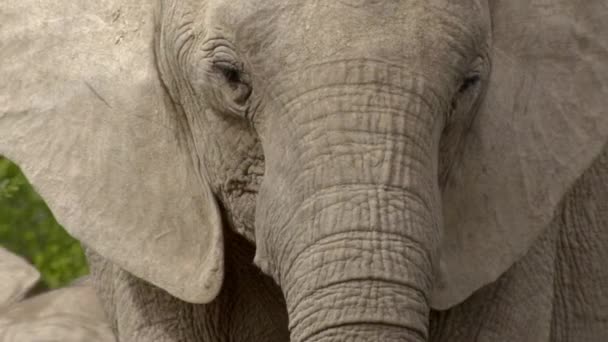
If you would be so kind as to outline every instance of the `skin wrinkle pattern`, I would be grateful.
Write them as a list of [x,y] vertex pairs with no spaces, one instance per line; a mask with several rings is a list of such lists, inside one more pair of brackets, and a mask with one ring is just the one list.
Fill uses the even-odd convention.
[[580,3],[573,0],[352,0],[330,1],[122,0],[34,2],[30,0],[6,0],[0,6],[0,155],[15,161],[48,204],[59,222],[85,246],[93,285],[109,326],[120,341],[274,341],[313,342],[336,341],[603,341],[608,339],[608,267],[608,112],[608,9],[601,0]]

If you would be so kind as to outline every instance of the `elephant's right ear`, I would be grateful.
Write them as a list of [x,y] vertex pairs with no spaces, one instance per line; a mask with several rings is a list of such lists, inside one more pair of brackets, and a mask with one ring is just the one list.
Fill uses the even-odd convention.
[[60,223],[74,236],[114,263],[185,301],[203,303],[213,300],[219,291],[223,278],[223,242],[221,222],[217,206],[208,184],[194,165],[186,143],[180,141],[177,110],[161,84],[155,62],[154,45],[156,1],[139,1],[133,4],[122,1],[61,1],[3,0],[0,8],[0,153],[16,162],[46,201]]
[[443,193],[444,215],[444,240],[440,256],[441,274],[430,304],[437,309],[448,308],[464,300],[475,290],[495,280],[524,255],[551,221],[562,198],[579,177],[608,146],[608,7],[605,0],[553,0],[489,0],[492,23],[492,69],[485,98],[476,117],[466,134],[467,139],[461,158],[452,168]]

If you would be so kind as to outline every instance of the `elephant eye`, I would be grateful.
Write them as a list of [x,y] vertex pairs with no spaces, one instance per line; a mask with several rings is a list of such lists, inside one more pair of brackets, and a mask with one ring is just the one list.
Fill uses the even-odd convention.
[[481,93],[480,87],[482,76],[478,71],[470,74],[463,79],[451,102],[451,107],[446,117],[447,121],[458,120],[460,116],[468,114],[475,110]]
[[214,67],[221,76],[225,84],[225,98],[232,103],[231,107],[233,111],[237,111],[237,107],[244,107],[247,103],[252,91],[249,81],[245,74],[240,67],[233,63],[223,61],[214,63]]
[[215,66],[221,73],[227,82],[232,86],[236,87],[241,81],[241,74],[237,67],[229,63],[216,63]]
[[480,77],[478,74],[474,74],[465,78],[458,91],[458,93],[463,93],[465,92],[478,83],[480,79]]

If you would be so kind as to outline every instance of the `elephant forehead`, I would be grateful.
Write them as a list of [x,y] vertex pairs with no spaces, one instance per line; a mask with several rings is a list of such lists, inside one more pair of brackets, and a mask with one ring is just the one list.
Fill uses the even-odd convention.
[[[171,16],[177,32],[184,30],[180,29],[185,24],[209,39],[222,38],[234,42],[241,51],[258,55],[260,59],[270,60],[274,63],[291,65],[298,60],[327,59],[337,54],[344,55],[352,51],[352,55],[360,56],[361,52],[380,51],[380,55],[418,57],[421,49],[446,51],[453,48],[453,42],[465,42],[483,35],[489,27],[488,16],[478,0],[457,1],[437,0],[428,1],[414,0],[391,0],[385,1],[365,0],[315,1],[214,0],[204,1],[189,1],[180,3],[174,2],[170,8],[178,14]],[[438,44],[442,40],[452,40],[445,44]]]
[[[485,44],[489,28],[488,15],[482,15],[481,8],[474,1],[457,3],[437,0],[430,3],[423,1],[386,1],[381,4],[373,1],[350,1],[262,2],[255,0],[243,9],[228,12],[232,13],[219,16],[224,18],[223,31],[233,34],[237,47],[251,63],[254,69],[266,79],[271,79],[276,74],[285,73],[286,69],[298,69],[307,64],[350,58],[376,58],[406,65],[416,70],[426,69],[425,65],[446,65],[448,60],[451,68],[462,60],[470,61],[470,52]],[[232,33],[228,26],[231,21],[237,27]],[[234,8],[235,3],[222,5],[224,9]],[[219,4],[222,0],[213,0]]]

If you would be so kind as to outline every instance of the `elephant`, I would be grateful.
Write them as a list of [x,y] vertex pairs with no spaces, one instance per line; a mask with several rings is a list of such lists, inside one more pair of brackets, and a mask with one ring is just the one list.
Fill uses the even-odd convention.
[[25,260],[0,246],[0,308],[6,307],[23,299],[29,291],[31,291],[40,278],[40,275],[36,269]]
[[0,6],[0,153],[16,162],[46,201],[60,223],[85,246],[94,286],[119,341],[283,341],[302,342],[347,341],[604,341],[608,339],[608,62],[608,8],[603,0],[433,0],[239,1],[215,0],[61,1],[5,0]]
[[40,275],[37,270],[26,261],[5,249],[0,247],[0,320],[0,340],[6,342],[54,341],[69,342],[89,341],[104,342],[114,342],[115,338],[109,323],[106,318],[93,286],[89,282],[89,278],[81,278],[66,287],[49,291],[43,294],[31,295],[33,287],[40,280]]

